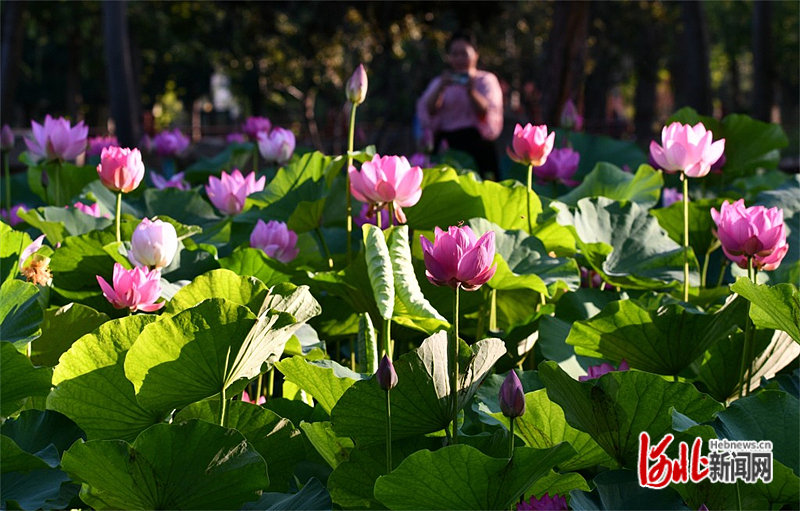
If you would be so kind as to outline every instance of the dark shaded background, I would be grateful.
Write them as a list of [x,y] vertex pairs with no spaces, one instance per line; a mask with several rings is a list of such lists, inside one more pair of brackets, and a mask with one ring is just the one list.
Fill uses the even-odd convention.
[[[565,100],[572,98],[586,118],[586,131],[634,139],[645,146],[671,112],[684,105],[718,117],[736,111],[782,124],[792,142],[784,155],[797,154],[799,89],[798,32],[800,2],[703,2],[262,2],[33,2],[1,1],[2,21],[2,121],[22,130],[48,113],[86,120],[92,135],[108,133],[110,116],[123,145],[135,145],[142,133],[176,124],[196,139],[234,131],[244,116],[258,113],[293,129],[302,143],[330,152],[342,152],[346,135],[343,84],[360,61],[365,63],[369,77],[369,97],[359,110],[359,145],[372,143],[396,153],[413,152],[413,105],[428,81],[442,69],[443,46],[450,32],[460,27],[472,28],[478,36],[482,67],[498,74],[505,88],[507,132],[517,122],[556,123]],[[239,106],[239,118],[213,107],[209,81],[215,70],[226,75]]]

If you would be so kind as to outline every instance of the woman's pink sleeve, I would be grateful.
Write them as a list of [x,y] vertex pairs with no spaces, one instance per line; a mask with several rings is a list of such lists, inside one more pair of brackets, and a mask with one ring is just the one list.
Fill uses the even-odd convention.
[[482,137],[487,140],[496,140],[500,135],[503,128],[503,93],[499,81],[495,75],[487,72],[484,76],[479,85],[479,90],[486,98],[488,102],[487,112],[479,122],[478,128]]
[[430,83],[416,103],[416,113],[424,134],[427,131],[431,133],[436,132],[436,116],[432,116],[428,111],[427,105],[430,97],[437,91],[440,78],[436,76]]

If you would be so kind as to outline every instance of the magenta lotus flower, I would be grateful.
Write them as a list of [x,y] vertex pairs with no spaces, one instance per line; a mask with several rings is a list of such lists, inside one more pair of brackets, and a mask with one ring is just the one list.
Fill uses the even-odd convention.
[[421,185],[423,174],[421,167],[412,167],[404,156],[382,156],[375,154],[371,161],[363,162],[360,173],[354,166],[349,167],[350,187],[351,193],[357,200],[375,205],[377,210],[392,202],[395,210],[395,217],[399,223],[406,223],[406,218],[402,208],[415,205],[419,200],[422,194]]
[[579,114],[576,106],[572,99],[568,99],[563,108],[560,119],[560,126],[566,129],[576,131],[581,131],[583,127],[583,117]]
[[348,80],[346,87],[346,95],[348,100],[355,105],[361,104],[365,99],[368,87],[368,78],[363,64],[359,64],[359,65]]
[[259,396],[257,400],[250,397],[247,391],[243,391],[241,398],[241,401],[246,402],[260,406],[266,403],[266,396]]
[[28,211],[28,208],[23,204],[18,204],[13,206],[9,210],[5,209],[0,209],[0,216],[7,222],[9,226],[14,226],[24,221],[20,218],[19,213]]
[[258,134],[264,132],[268,132],[272,129],[272,125],[269,119],[264,117],[251,116],[247,118],[245,123],[242,125],[242,129],[251,141],[257,141]]
[[247,142],[247,136],[243,133],[235,132],[237,133],[231,133],[226,136],[226,142],[231,143],[243,143]]
[[170,131],[163,131],[157,134],[152,140],[152,145],[158,155],[162,157],[174,157],[180,154],[189,146],[190,142],[189,138],[176,128]]
[[87,156],[100,156],[104,148],[115,146],[119,145],[116,136],[99,136],[97,137],[90,137],[88,140]]
[[295,137],[292,131],[277,126],[268,132],[259,132],[257,135],[258,146],[261,156],[268,162],[274,162],[280,164],[286,163],[291,157],[294,151],[296,142]]
[[496,265],[492,265],[495,253],[495,234],[492,230],[487,232],[478,240],[473,231],[467,226],[460,227],[452,226],[445,231],[435,227],[435,235],[433,243],[423,236],[419,238],[423,249],[427,277],[430,282],[438,286],[460,287],[466,291],[475,291],[492,278],[496,270]]
[[152,221],[145,217],[134,230],[131,240],[131,248],[128,253],[128,260],[136,266],[140,266],[160,269],[170,265],[177,251],[178,243],[176,231],[172,224],[157,219]]
[[263,176],[256,181],[254,171],[244,177],[238,169],[235,169],[229,174],[223,171],[220,178],[210,175],[208,184],[204,187],[210,200],[219,211],[226,215],[232,216],[241,212],[244,207],[246,197],[251,194],[263,190],[265,185],[266,178]]
[[259,219],[250,237],[250,247],[259,248],[264,251],[267,255],[286,264],[298,255],[299,250],[296,246],[297,240],[297,234],[293,231],[288,229],[286,224],[283,222],[272,220],[266,223]]
[[0,131],[0,150],[5,151],[11,150],[14,146],[14,135],[9,125],[3,125]]
[[570,148],[566,147],[559,149],[553,149],[543,164],[539,166],[534,166],[533,172],[540,184],[548,182],[558,181],[570,186],[575,186],[580,182],[571,179],[577,170],[580,160],[580,154]]
[[662,207],[665,208],[669,207],[672,204],[683,200],[683,194],[675,188],[664,188],[662,191]]
[[72,206],[76,209],[88,215],[99,218],[110,218],[110,214],[103,214],[100,208],[99,203],[95,203],[90,206],[85,204],[81,202],[77,202]]
[[184,177],[184,172],[179,172],[168,179],[159,174],[154,172],[150,172],[149,175],[154,187],[160,190],[170,188],[175,188],[181,190],[189,190],[190,186]]
[[550,496],[547,492],[540,498],[537,499],[534,495],[527,501],[523,501],[517,504],[516,511],[564,511],[568,510],[568,506],[564,497],[557,495]]
[[96,167],[102,184],[111,191],[127,193],[135,189],[143,180],[145,169],[139,149],[122,148],[114,146],[104,148],[101,153],[101,163]]
[[382,229],[386,229],[390,227],[390,219],[388,210],[384,209],[376,210],[374,205],[367,204],[363,204],[360,210],[359,215],[355,216],[353,220],[358,227],[361,227],[366,224],[378,225],[378,215],[380,215]]
[[725,146],[725,138],[712,143],[713,135],[711,131],[707,131],[702,123],[697,123],[694,127],[675,122],[662,129],[662,145],[658,145],[655,141],[651,141],[650,148],[650,154],[659,167],[668,172],[684,172],[687,177],[702,177],[708,174],[712,165],[722,156]]
[[711,215],[717,227],[717,235],[722,245],[723,251],[728,258],[742,268],[747,268],[748,258],[752,258],[754,268],[761,270],[773,270],[777,268],[788,251],[788,247],[782,209],[775,207],[768,209],[759,205],[746,208],[743,198],[731,204],[726,200],[721,206],[719,212],[712,207]]
[[115,263],[112,278],[113,288],[98,274],[96,278],[106,299],[117,309],[128,309],[132,312],[138,311],[153,312],[164,306],[164,302],[156,303],[161,293],[160,270],[147,270],[139,266],[130,270],[125,269],[120,263]]
[[628,362],[622,359],[617,369],[609,363],[604,363],[587,368],[587,375],[581,376],[579,377],[579,381],[583,382],[598,378],[610,372],[621,371],[628,371],[629,367]]
[[548,134],[547,125],[542,125],[534,126],[529,123],[523,128],[519,123],[515,127],[511,147],[506,149],[510,158],[515,161],[527,165],[540,166],[544,164],[553,149],[555,138],[555,132]]
[[70,122],[62,117],[55,119],[47,114],[43,126],[31,120],[32,132],[32,138],[25,137],[25,142],[31,155],[35,161],[46,159],[73,160],[85,151],[87,143],[88,127],[81,121],[73,127]]
[[513,418],[522,416],[525,412],[526,406],[525,398],[523,388],[521,382],[513,369],[511,369],[502,384],[499,393],[499,400],[501,411],[506,417]]

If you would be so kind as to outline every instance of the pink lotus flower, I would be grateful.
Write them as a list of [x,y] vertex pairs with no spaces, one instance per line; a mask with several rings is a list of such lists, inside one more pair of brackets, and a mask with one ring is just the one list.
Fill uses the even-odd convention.
[[110,214],[103,214],[100,209],[99,203],[95,203],[90,206],[85,204],[81,202],[77,202],[72,206],[76,209],[88,215],[99,218],[110,218]]
[[257,400],[253,399],[252,400],[247,392],[248,391],[243,391],[241,398],[241,401],[246,402],[260,406],[266,403],[266,397],[264,396],[259,396]]
[[621,371],[629,371],[629,364],[623,359],[617,368],[608,363],[604,363],[587,368],[587,375],[579,377],[579,381],[584,382],[589,380],[596,379],[610,372]]
[[172,224],[157,219],[152,221],[145,217],[134,230],[131,240],[131,248],[128,254],[129,261],[136,266],[140,266],[160,269],[166,267],[172,262],[178,247],[177,234]]
[[5,209],[0,209],[0,216],[12,227],[24,221],[19,217],[19,213],[28,211],[28,208],[23,204],[18,204],[11,207],[10,211]]
[[177,173],[168,179],[155,172],[150,172],[149,174],[152,182],[155,187],[160,190],[168,188],[175,188],[181,190],[190,190],[190,185],[184,178],[184,172]]
[[583,117],[579,114],[576,106],[572,99],[568,99],[563,108],[560,119],[560,126],[566,129],[576,131],[581,131],[583,127]]
[[467,226],[460,227],[452,226],[445,232],[436,226],[433,244],[425,236],[420,236],[428,280],[435,285],[440,286],[446,285],[455,288],[459,286],[464,290],[475,291],[492,278],[496,270],[496,265],[492,265],[495,252],[495,232],[489,231],[478,240],[473,231]]
[[378,225],[377,220],[379,214],[381,219],[381,225],[384,230],[390,227],[390,219],[388,210],[384,208],[376,211],[374,205],[367,204],[363,204],[358,215],[354,217],[354,221],[359,228],[366,224]]
[[669,207],[672,204],[683,200],[683,194],[675,188],[664,188],[662,191],[662,207],[665,208]]
[[115,263],[112,277],[113,289],[100,275],[95,276],[106,299],[117,309],[128,309],[132,312],[138,311],[153,312],[164,306],[164,302],[156,303],[161,293],[160,274],[159,270],[148,271],[144,268],[138,267],[127,271],[120,263]]
[[14,146],[14,135],[9,125],[3,125],[0,131],[0,150],[5,151],[11,150]]
[[157,134],[152,140],[152,145],[159,156],[164,157],[174,157],[183,152],[189,146],[190,142],[189,138],[182,133],[179,129],[176,128],[170,131],[163,131]]
[[244,143],[248,140],[245,134],[236,132],[238,133],[231,133],[226,136],[226,142],[231,143]]
[[115,146],[119,145],[116,136],[99,136],[97,137],[90,137],[88,140],[87,156],[100,156],[104,148]]
[[258,132],[257,137],[259,151],[263,158],[268,162],[274,162],[280,164],[286,163],[291,157],[294,151],[296,142],[295,137],[292,131],[276,126],[269,132]]
[[31,120],[32,132],[32,138],[26,137],[25,142],[31,155],[35,161],[46,159],[73,160],[85,151],[87,142],[88,129],[82,121],[72,127],[69,121],[61,117],[54,119],[47,114],[43,126]]
[[346,85],[346,95],[348,100],[355,105],[361,104],[365,99],[368,87],[368,79],[363,63],[358,66],[349,79]]
[[569,186],[576,186],[580,182],[571,179],[577,170],[580,159],[580,154],[570,148],[567,147],[559,149],[553,149],[543,164],[539,166],[534,166],[533,173],[537,178],[537,182],[541,183],[559,181]]
[[284,222],[272,220],[266,223],[259,219],[250,237],[250,247],[259,248],[264,251],[267,255],[286,264],[298,255],[299,250],[296,246],[297,240],[297,234],[293,231],[288,229]]
[[138,187],[144,177],[145,167],[142,161],[141,153],[138,149],[122,148],[114,146],[104,148],[101,153],[101,163],[96,167],[102,184],[112,191],[127,193]]
[[507,149],[507,153],[512,160],[527,165],[540,166],[544,164],[553,148],[555,137],[555,132],[548,134],[546,125],[533,126],[529,122],[524,128],[518,123],[515,128],[511,147]]
[[376,153],[371,160],[362,164],[360,173],[354,166],[349,167],[350,187],[351,193],[357,200],[374,204],[377,210],[390,203],[394,203],[395,217],[399,223],[406,223],[406,217],[401,208],[413,206],[419,201],[422,192],[421,187],[423,173],[420,167],[411,167],[407,159],[403,156],[381,156]]
[[213,176],[209,176],[209,181],[205,188],[209,199],[218,210],[224,214],[231,216],[240,213],[244,207],[246,197],[251,194],[263,190],[265,185],[265,176],[257,180],[253,171],[244,178],[238,169],[235,169],[229,174],[223,171],[221,175],[221,179]]
[[675,122],[662,129],[662,146],[658,145],[655,141],[651,141],[650,152],[652,158],[660,168],[667,172],[683,172],[689,177],[704,177],[710,170],[712,165],[722,156],[725,145],[725,138],[712,143],[713,137],[712,132],[706,130],[702,123],[697,123],[694,127]]
[[777,268],[788,251],[788,247],[782,209],[776,207],[768,209],[762,206],[745,207],[744,200],[740,199],[732,204],[726,201],[721,205],[719,212],[712,207],[711,215],[717,227],[717,235],[722,245],[723,251],[728,258],[742,268],[747,268],[747,259],[752,257],[754,268],[761,270],[773,270]]
[[251,141],[256,141],[259,133],[271,131],[272,125],[269,119],[264,117],[251,116],[247,118],[245,123],[241,127]]
[[538,500],[534,495],[527,501],[523,501],[517,504],[516,511],[564,511],[568,510],[568,506],[564,497],[557,495],[550,496],[547,492]]

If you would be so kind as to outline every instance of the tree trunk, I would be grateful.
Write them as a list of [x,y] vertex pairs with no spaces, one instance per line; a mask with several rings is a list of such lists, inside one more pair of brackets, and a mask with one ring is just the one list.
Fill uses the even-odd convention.
[[703,115],[711,115],[712,109],[709,64],[709,48],[708,35],[702,3],[697,1],[685,1],[680,4],[681,8],[681,19],[683,23],[683,32],[677,34],[678,39],[679,59],[674,65],[673,69],[676,76],[676,107],[690,106]]
[[103,2],[102,7],[105,44],[105,53],[111,111],[115,126],[116,135],[121,146],[126,147],[132,147],[136,145],[141,137],[140,114],[141,105],[137,96],[136,78],[133,72],[133,67],[126,11],[127,1],[121,0],[110,2]]
[[22,53],[22,42],[23,30],[21,19],[25,6],[24,2],[7,1],[3,3],[2,30],[2,54],[0,58],[0,98],[0,116],[4,124],[15,124],[13,117],[14,98],[19,72]]
[[554,6],[553,24],[549,40],[545,73],[542,82],[544,86],[542,100],[544,120],[549,124],[556,124],[562,107],[566,100],[573,96],[578,99],[584,84],[584,66],[586,57],[589,10],[590,2],[556,2]]
[[643,24],[639,26],[649,27],[641,32],[640,42],[634,50],[636,75],[637,79],[634,101],[634,122],[636,139],[640,142],[645,142],[653,137],[653,124],[655,116],[656,88],[658,80],[658,67],[656,58],[657,52],[657,44],[661,35],[649,8],[641,12]]
[[752,115],[757,119],[768,122],[770,121],[774,94],[773,84],[774,70],[772,63],[771,25],[772,15],[772,2],[764,1],[762,2],[754,2],[753,7],[752,37],[753,41],[753,82]]

